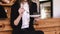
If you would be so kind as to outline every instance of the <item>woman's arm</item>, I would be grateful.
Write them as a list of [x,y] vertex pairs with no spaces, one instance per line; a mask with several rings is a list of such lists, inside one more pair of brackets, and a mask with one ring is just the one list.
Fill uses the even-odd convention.
[[14,21],[14,25],[18,26],[16,25],[18,25],[20,20],[21,20],[24,10],[23,8],[19,8],[18,13],[19,11],[19,15]]
[[19,15],[16,19],[15,21],[14,19],[14,25],[16,25],[16,27],[21,19],[22,15]]

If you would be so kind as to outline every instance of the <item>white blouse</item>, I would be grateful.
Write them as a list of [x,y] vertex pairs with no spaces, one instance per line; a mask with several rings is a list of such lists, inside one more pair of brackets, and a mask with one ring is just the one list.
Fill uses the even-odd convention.
[[25,11],[24,12],[22,18],[22,25],[21,29],[28,28],[29,28],[29,24],[30,18],[29,10],[29,6],[28,3],[24,3],[23,5],[21,2],[21,7],[24,8]]

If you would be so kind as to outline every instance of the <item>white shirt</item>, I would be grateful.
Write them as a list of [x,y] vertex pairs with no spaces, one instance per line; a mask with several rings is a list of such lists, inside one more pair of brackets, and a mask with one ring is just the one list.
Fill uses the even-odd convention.
[[22,18],[22,25],[21,29],[28,28],[29,28],[29,24],[30,18],[29,11],[29,7],[28,3],[23,3],[25,4],[21,4],[21,7],[23,7],[25,11],[24,12]]

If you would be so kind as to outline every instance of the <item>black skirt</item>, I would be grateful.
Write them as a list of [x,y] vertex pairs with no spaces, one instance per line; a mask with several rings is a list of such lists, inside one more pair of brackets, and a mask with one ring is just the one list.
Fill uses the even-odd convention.
[[31,30],[28,28],[24,29],[16,30],[13,30],[12,34],[44,34],[44,32],[39,30],[40,31]]

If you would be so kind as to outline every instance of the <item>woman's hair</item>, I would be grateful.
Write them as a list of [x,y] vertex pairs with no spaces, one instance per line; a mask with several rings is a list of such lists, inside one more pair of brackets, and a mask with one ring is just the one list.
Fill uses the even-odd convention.
[[1,3],[1,0],[0,1]]
[[[16,0],[14,5],[16,5],[20,6],[20,3],[24,1],[25,0]],[[31,0],[27,0],[27,1],[29,5],[29,8],[31,6],[32,2]]]
[[[31,0],[27,0],[27,1],[30,6],[32,1]],[[18,0],[19,4],[25,0],[19,0],[19,2]]]
[[[19,2],[23,2],[25,0],[19,0]],[[31,0],[27,0],[27,2],[31,2]]]

